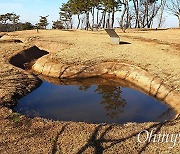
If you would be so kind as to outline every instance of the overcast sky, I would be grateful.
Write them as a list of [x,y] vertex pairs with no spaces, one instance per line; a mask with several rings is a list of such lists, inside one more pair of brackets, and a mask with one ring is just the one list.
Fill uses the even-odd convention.
[[[39,22],[39,16],[44,16],[49,15],[48,20],[50,24],[51,22],[56,20],[59,19],[59,8],[62,4],[67,2],[67,0],[0,0],[0,14],[3,14],[9,12],[13,12],[20,16],[20,21],[23,22],[29,21],[30,22],[34,24]],[[178,27],[178,20],[174,17],[170,15],[166,14],[166,20],[163,26],[164,27]],[[118,26],[117,20],[115,23],[115,26]],[[117,19],[117,14],[116,17]],[[51,23],[50,26],[52,25]]]

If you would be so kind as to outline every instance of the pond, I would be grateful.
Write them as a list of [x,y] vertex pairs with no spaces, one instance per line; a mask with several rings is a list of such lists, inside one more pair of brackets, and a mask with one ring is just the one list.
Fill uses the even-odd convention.
[[154,98],[143,93],[139,91],[126,87],[122,84],[120,84],[111,80],[100,79],[77,80],[68,81],[59,80],[53,83],[48,81],[44,80],[40,87],[35,90],[26,96],[19,100],[18,104],[12,109],[15,111],[25,115],[29,117],[40,117],[48,119],[64,121],[72,121],[92,123],[115,123],[122,124],[128,122],[136,122],[159,121],[169,120],[173,117],[174,113],[167,105],[162,103],[158,101]]

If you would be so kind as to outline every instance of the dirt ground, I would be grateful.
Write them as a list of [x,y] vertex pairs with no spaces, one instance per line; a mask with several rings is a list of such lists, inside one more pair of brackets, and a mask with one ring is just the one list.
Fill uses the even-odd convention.
[[[171,153],[178,153],[180,149],[179,142],[173,148],[169,148],[173,143],[162,143],[152,142],[138,143],[137,137],[140,132],[145,129],[149,131],[155,129],[154,133],[160,134],[164,133],[175,134],[179,134],[180,127],[180,123],[179,119],[163,123],[152,122],[139,124],[135,123],[131,123],[120,125],[98,124],[99,125],[92,124],[69,122],[56,122],[39,118],[30,119],[21,115],[12,112],[8,107],[15,103],[18,99],[31,91],[40,84],[40,79],[19,68],[13,66],[9,63],[9,59],[16,54],[35,45],[41,49],[50,52],[49,60],[64,63],[76,64],[85,63],[98,63],[104,61],[112,61],[123,62],[141,67],[150,73],[162,79],[164,83],[172,87],[178,92],[180,92],[180,29],[170,29],[168,30],[156,30],[150,31],[128,30],[125,34],[118,30],[116,32],[120,35],[121,41],[120,45],[112,45],[107,34],[102,30],[98,32],[84,31],[76,31],[40,30],[39,34],[35,30],[9,33],[0,33],[0,102],[1,106],[0,111],[0,153]],[[180,143],[180,134],[178,140]]]

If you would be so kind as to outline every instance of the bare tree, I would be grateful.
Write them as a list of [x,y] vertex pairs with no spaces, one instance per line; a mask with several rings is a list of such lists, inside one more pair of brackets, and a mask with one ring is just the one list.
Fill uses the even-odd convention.
[[[152,26],[154,18],[156,17],[161,5],[159,4],[157,0],[143,0],[139,1],[137,9],[138,9],[138,13],[134,13],[139,15],[139,16],[138,18],[136,14],[136,20],[139,20],[137,21],[136,21],[136,25],[139,29],[139,27],[144,28],[146,27],[149,28]],[[137,11],[135,8],[135,12]],[[134,5],[137,6],[137,5],[138,4]]]
[[160,14],[159,18],[158,27],[159,29],[162,25],[163,21],[163,15],[166,3],[166,0],[161,0]]
[[180,0],[170,0],[168,1],[166,6],[169,12],[178,18],[179,24],[179,29],[180,27]]

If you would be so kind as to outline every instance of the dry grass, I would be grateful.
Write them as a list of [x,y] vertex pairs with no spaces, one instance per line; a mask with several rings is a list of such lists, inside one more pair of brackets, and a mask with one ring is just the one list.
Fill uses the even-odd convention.
[[25,44],[35,45],[51,53],[52,54],[48,57],[53,61],[64,63],[92,63],[104,61],[115,61],[124,62],[132,64],[139,66],[162,79],[169,85],[175,87],[176,90],[180,91],[180,51],[179,45],[180,39],[180,29],[170,29],[168,30],[157,30],[149,31],[129,30],[125,33],[122,33],[121,30],[116,30],[120,36],[122,42],[126,42],[131,44],[123,43],[119,45],[114,45],[110,44],[108,35],[102,29],[100,32],[82,31],[79,30],[75,31],[69,31],[51,30],[43,31],[43,30],[38,33],[34,30],[35,31],[30,31],[9,33],[9,37],[14,39],[18,39],[22,40]]
[[[4,99],[8,102],[16,93],[25,94],[37,84],[38,80],[32,76],[21,70],[14,67],[8,63],[9,58],[23,50],[35,45],[51,53],[49,57],[52,60],[56,59],[57,62],[72,63],[79,63],[107,61],[117,61],[131,63],[139,66],[160,77],[168,84],[176,87],[176,90],[180,90],[180,55],[179,50],[173,44],[177,44],[180,37],[179,30],[155,31],[130,31],[126,33],[117,32],[122,36],[121,41],[132,43],[131,44],[111,45],[108,37],[104,31],[97,32],[75,31],[59,31],[55,30],[41,31],[37,34],[35,30],[31,31],[13,32],[0,38],[0,40],[6,40],[5,43],[0,43],[0,93],[0,100]],[[96,125],[83,123],[65,122],[53,122],[49,120],[45,120],[38,118],[30,119],[20,115],[15,116],[10,109],[1,106],[0,111],[0,153],[68,153],[66,154],[78,153],[140,153],[144,151],[144,153],[179,153],[179,143],[173,149],[167,149],[173,143],[137,143],[137,134],[144,129],[151,130],[155,128],[157,133],[166,133],[178,134],[180,127],[180,121],[177,120],[161,124],[157,123],[141,123],[143,124],[130,123],[123,125]],[[12,39],[17,39],[22,41],[23,43],[8,41]],[[164,37],[168,35],[168,40]]]

